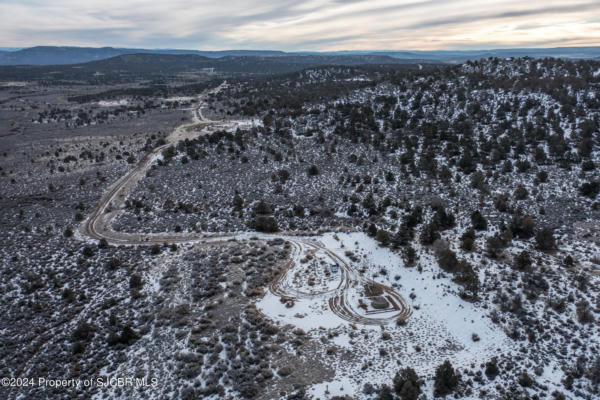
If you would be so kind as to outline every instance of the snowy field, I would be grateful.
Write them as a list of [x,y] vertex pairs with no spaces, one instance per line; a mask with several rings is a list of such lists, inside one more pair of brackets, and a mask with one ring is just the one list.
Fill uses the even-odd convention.
[[[422,376],[432,376],[436,367],[446,359],[451,359],[455,367],[459,368],[482,363],[501,353],[511,352],[511,342],[500,328],[492,323],[486,310],[479,306],[462,300],[455,293],[459,287],[449,279],[438,277],[440,270],[432,255],[422,255],[417,265],[422,266],[422,273],[416,267],[405,267],[401,257],[362,233],[326,234],[316,240],[357,269],[366,267],[365,275],[377,282],[394,288],[410,305],[412,313],[403,327],[392,322],[383,326],[354,324],[344,320],[331,311],[324,299],[300,299],[290,308],[281,303],[278,296],[270,292],[256,305],[263,313],[281,325],[291,324],[304,330],[313,337],[329,336],[333,346],[339,349],[334,361],[336,376],[334,380],[314,385],[309,391],[313,398],[325,399],[337,395],[349,394],[360,395],[364,383],[379,384],[390,384],[396,371],[401,367],[410,366]],[[352,261],[345,253],[350,250],[359,261]],[[346,357],[353,357],[352,362],[347,362]],[[472,340],[475,333],[477,341]]]

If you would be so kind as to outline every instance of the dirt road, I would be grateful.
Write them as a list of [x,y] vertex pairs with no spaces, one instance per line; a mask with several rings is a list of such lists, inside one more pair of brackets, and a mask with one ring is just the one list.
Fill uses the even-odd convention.
[[[335,289],[317,293],[306,294],[290,285],[284,285],[285,273],[269,286],[271,292],[282,297],[297,298],[309,296],[318,297],[328,296],[331,310],[342,318],[352,322],[366,324],[384,324],[399,318],[407,318],[410,314],[410,310],[401,296],[388,287],[382,286],[384,293],[397,308],[396,312],[387,313],[385,317],[372,317],[359,313],[347,297],[348,289],[367,282],[345,259],[334,252],[307,238],[301,238],[295,233],[266,234],[239,232],[213,234],[207,233],[176,233],[170,232],[146,234],[131,232],[120,232],[112,229],[111,222],[122,212],[125,201],[128,195],[145,175],[149,167],[161,157],[162,151],[179,141],[209,134],[216,129],[234,131],[239,127],[252,125],[254,121],[225,121],[209,120],[204,117],[201,110],[208,94],[220,91],[226,84],[225,82],[218,87],[200,96],[199,106],[193,113],[193,122],[179,126],[167,137],[167,144],[158,147],[146,155],[135,167],[109,187],[108,191],[102,197],[97,205],[78,228],[78,237],[99,240],[104,239],[109,243],[115,245],[144,245],[182,243],[194,243],[217,244],[230,239],[247,240],[250,236],[268,239],[280,238],[291,243],[296,252],[306,247],[325,252],[330,259],[341,267],[339,284]],[[288,270],[293,266],[293,257],[287,266]]]

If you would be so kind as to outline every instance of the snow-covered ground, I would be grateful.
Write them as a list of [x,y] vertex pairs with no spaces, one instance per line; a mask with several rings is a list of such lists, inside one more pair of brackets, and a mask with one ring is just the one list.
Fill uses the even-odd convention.
[[[384,326],[351,324],[333,313],[322,299],[299,299],[291,309],[280,303],[279,296],[269,293],[256,305],[264,314],[283,325],[290,324],[302,329],[314,337],[319,337],[326,333],[333,337],[331,345],[339,348],[338,354],[351,353],[357,360],[346,362],[335,359],[336,376],[334,380],[314,385],[308,392],[316,398],[329,398],[335,395],[351,394],[355,397],[360,394],[365,383],[378,384],[390,384],[400,366],[410,366],[422,376],[432,376],[436,367],[446,359],[451,359],[454,366],[459,368],[486,362],[499,353],[511,353],[512,344],[501,328],[491,322],[487,310],[479,305],[463,301],[455,293],[459,287],[447,277],[439,277],[440,270],[432,255],[422,254],[418,264],[423,267],[421,273],[416,267],[406,267],[401,257],[362,233],[337,234],[324,234],[316,240],[357,268],[366,267],[365,275],[384,285],[393,286],[411,306],[412,313],[405,326],[397,326],[394,322]],[[350,250],[360,261],[354,262],[343,254]],[[373,364],[362,371],[362,365]],[[478,341],[473,340],[474,333],[479,337]],[[385,275],[381,273],[382,269],[388,271]]]
[[119,99],[121,100],[107,101],[99,101],[98,104],[99,106],[104,107],[124,106],[129,104],[129,101],[125,99]]

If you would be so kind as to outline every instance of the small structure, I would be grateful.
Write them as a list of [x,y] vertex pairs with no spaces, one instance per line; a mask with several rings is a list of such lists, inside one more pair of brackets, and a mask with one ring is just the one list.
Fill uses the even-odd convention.
[[337,273],[339,269],[339,265],[337,264],[331,264],[330,267],[331,272],[335,274],[336,273]]

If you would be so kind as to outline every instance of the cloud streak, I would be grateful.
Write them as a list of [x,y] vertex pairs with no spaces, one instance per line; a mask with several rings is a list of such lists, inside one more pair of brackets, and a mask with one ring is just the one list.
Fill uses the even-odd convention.
[[547,46],[569,43],[575,38],[578,45],[600,45],[600,3],[590,1],[567,5],[561,0],[531,0],[526,3],[515,0],[279,0],[236,0],[206,1],[172,0],[168,2],[144,0],[54,0],[50,2],[38,0],[0,0],[0,46],[19,47],[45,44],[50,45],[116,46],[127,47],[211,49],[267,48],[287,50],[440,49],[538,46],[541,42]]

